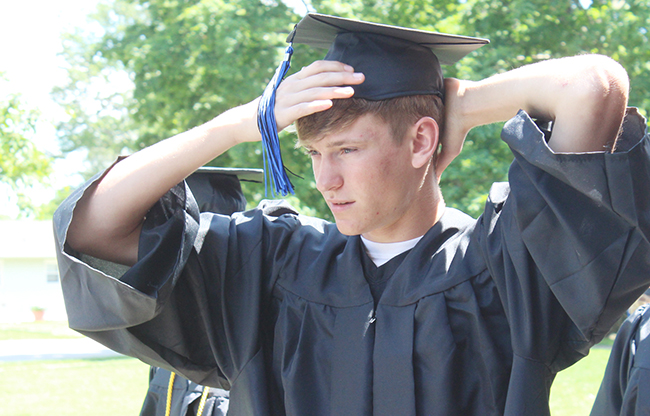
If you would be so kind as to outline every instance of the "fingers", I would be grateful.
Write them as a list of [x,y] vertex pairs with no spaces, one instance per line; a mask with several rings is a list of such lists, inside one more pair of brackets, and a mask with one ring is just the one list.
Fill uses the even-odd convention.
[[362,73],[355,73],[352,67],[336,61],[316,61],[295,74],[289,77],[280,84],[276,97],[275,112],[279,130],[284,128],[299,118],[321,111],[325,111],[330,108],[334,99],[344,99],[353,96],[355,90],[349,85],[356,85],[362,83],[365,79]]
[[349,65],[336,61],[329,61],[319,60],[321,61],[316,61],[306,67],[304,67],[297,73],[291,76],[290,78],[305,79],[317,74],[330,72],[331,73],[346,72],[351,74],[354,73],[354,69]]

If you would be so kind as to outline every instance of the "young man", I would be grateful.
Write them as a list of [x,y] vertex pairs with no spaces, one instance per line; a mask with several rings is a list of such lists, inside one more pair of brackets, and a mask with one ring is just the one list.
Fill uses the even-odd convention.
[[[117,350],[177,372],[201,384],[230,389],[230,415],[549,415],[548,396],[554,374],[581,358],[649,284],[650,168],[644,120],[633,110],[625,110],[629,82],[622,67],[604,56],[582,56],[542,62],[476,82],[427,76],[426,94],[356,100],[366,90],[402,90],[403,73],[431,56],[421,46],[383,34],[338,29],[332,50],[362,45],[353,57],[373,48],[394,51],[358,72],[346,62],[319,60],[286,79],[277,90],[275,114],[279,130],[298,120],[299,133],[312,158],[317,186],[333,211],[336,225],[294,214],[270,217],[261,208],[236,216],[200,215],[182,178],[239,142],[260,140],[256,122],[257,101],[235,108],[198,127],[125,158],[69,198],[56,214],[62,280],[71,326]],[[483,216],[477,221],[444,205],[437,179],[459,151],[470,128],[510,118],[502,135],[515,154],[508,184],[494,186]],[[123,275],[105,273],[87,255],[131,266]],[[416,50],[416,61],[384,62],[400,50]],[[549,142],[530,117],[554,121]],[[376,68],[399,67],[386,76]],[[444,94],[444,120],[438,104]]]

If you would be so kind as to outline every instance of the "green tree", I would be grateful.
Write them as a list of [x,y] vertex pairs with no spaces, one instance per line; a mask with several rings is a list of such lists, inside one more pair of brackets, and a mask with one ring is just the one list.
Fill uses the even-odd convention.
[[[18,95],[12,94],[0,103],[0,184],[9,188],[16,197],[20,216],[28,216],[34,214],[34,206],[26,193],[34,184],[45,182],[52,169],[52,157],[40,151],[30,139],[33,135],[38,117],[38,112],[28,109],[22,104]],[[1,72],[0,81],[4,81]]]
[[[60,125],[59,132],[65,150],[87,149],[93,172],[107,165],[117,153],[134,151],[206,121],[228,108],[249,101],[260,94],[279,62],[285,47],[284,38],[300,17],[281,2],[262,0],[165,0],[137,1],[115,0],[100,8],[95,18],[106,31],[100,35],[73,33],[65,40],[65,55],[70,65],[70,83],[58,90],[57,97],[70,113],[70,121]],[[353,0],[311,0],[310,8],[318,12],[443,32],[490,38],[492,42],[446,70],[447,76],[476,80],[543,59],[589,52],[608,54],[625,66],[632,81],[631,103],[648,109],[650,46],[647,33],[650,13],[646,0],[596,0],[585,8],[579,0]],[[512,154],[499,139],[499,124],[474,129],[468,137],[463,152],[446,171],[441,184],[448,204],[478,215],[482,209],[487,191],[492,181],[505,179]],[[282,136],[284,161],[289,169],[306,179],[294,179],[299,205],[310,212],[328,218],[332,218],[315,187],[309,159],[291,145],[296,136],[285,132]],[[260,144],[248,144],[236,147],[212,163],[224,166],[262,167]],[[292,64],[294,71],[323,55],[324,51],[297,45]],[[119,74],[128,74],[127,88],[97,89],[95,84],[115,85]],[[254,203],[264,196],[263,186],[246,188],[247,196]],[[88,105],[89,97],[103,105]]]
[[[578,0],[468,0],[457,18],[465,34],[487,37],[491,39],[491,44],[482,48],[454,68],[451,75],[472,79],[478,79],[500,72],[545,59],[587,53],[597,53],[610,56],[622,64],[628,72],[631,80],[631,90],[630,103],[641,108],[649,108],[650,81],[647,69],[650,58],[650,46],[648,42],[648,30],[650,23],[650,7],[645,0],[595,0],[586,8]],[[448,200],[454,205],[467,208],[475,215],[479,213],[488,188],[494,179],[505,179],[505,173],[512,157],[506,146],[497,140],[500,126],[487,126],[471,132],[463,152],[446,173],[442,186]]]
[[[250,101],[259,95],[270,78],[282,55],[285,38],[297,17],[283,3],[265,2],[254,0],[221,1],[217,0],[161,1],[136,2],[118,0],[101,6],[94,17],[106,31],[98,37],[88,33],[71,33],[64,39],[65,57],[69,64],[69,83],[55,91],[56,100],[66,108],[70,119],[59,126],[59,137],[65,152],[82,148],[87,150],[90,163],[86,176],[108,165],[117,154],[135,151],[207,121],[229,108]],[[216,159],[212,164],[222,166],[263,167],[260,144],[244,144]],[[288,144],[286,148],[289,169],[299,174],[307,167],[305,157]],[[248,199],[256,202],[264,197],[264,187],[245,186]],[[120,73],[127,73],[131,84],[121,82],[122,90],[99,88],[95,85],[115,85]],[[89,110],[88,101],[102,103]],[[302,160],[292,164],[294,157]],[[310,200],[308,193],[302,200]]]
[[[586,53],[597,53],[611,56],[625,67],[631,79],[630,104],[645,109],[650,108],[650,44],[647,39],[650,26],[650,4],[644,0],[595,0],[586,6],[579,0],[433,0],[359,0],[343,4],[335,0],[313,1],[315,8],[322,12],[429,30],[489,38],[492,43],[481,48],[451,67],[444,68],[446,76],[476,80],[541,60]],[[502,124],[474,128],[468,136],[462,153],[444,173],[441,185],[447,203],[476,216],[482,211],[489,188],[494,181],[506,180],[508,167],[513,157],[506,145],[498,139]]]

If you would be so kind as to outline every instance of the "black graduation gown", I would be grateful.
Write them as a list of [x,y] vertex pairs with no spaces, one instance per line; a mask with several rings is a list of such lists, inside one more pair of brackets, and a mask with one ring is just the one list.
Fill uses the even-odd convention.
[[[167,414],[167,398],[171,372],[157,367],[151,367],[149,385],[139,416],[162,416],[166,415],[177,416],[196,416],[204,389],[206,388],[177,375],[174,377],[171,397],[170,410]],[[228,407],[229,397],[228,392],[221,389],[211,389],[207,396],[201,416],[226,416]]]
[[342,236],[333,224],[293,214],[270,218],[260,208],[230,217],[197,213],[196,205],[184,183],[172,189],[150,212],[142,232],[138,263],[121,275],[74,252],[65,245],[65,235],[80,189],[58,209],[55,219],[62,283],[71,327],[120,352],[175,371],[200,384],[231,389],[229,415],[548,415],[549,388],[556,373],[584,356],[650,283],[650,182],[649,145],[644,121],[633,108],[628,114],[616,153],[552,154],[535,123],[523,111],[505,125],[502,136],[516,155],[506,184],[495,184],[479,221],[450,208],[409,253],[388,282],[376,309],[361,267],[361,238]]
[[599,390],[590,416],[650,416],[650,305],[645,305],[640,308],[625,321],[620,328],[613,346],[602,383]]
[[[240,169],[205,167],[196,171],[185,180],[191,190],[196,201],[200,212],[211,212],[229,215],[246,209],[246,201],[240,185],[240,175],[250,180],[255,179],[255,171],[248,169]],[[140,416],[176,416],[197,415],[205,386],[201,386],[167,370],[156,367],[151,367],[150,372],[149,387],[141,409]],[[228,392],[221,389],[209,388],[208,395],[205,401],[201,416],[225,416],[228,406],[229,396]],[[171,397],[168,397],[169,382],[173,379]],[[261,180],[262,174],[261,170],[258,174]],[[167,409],[168,400],[170,405],[168,413]]]

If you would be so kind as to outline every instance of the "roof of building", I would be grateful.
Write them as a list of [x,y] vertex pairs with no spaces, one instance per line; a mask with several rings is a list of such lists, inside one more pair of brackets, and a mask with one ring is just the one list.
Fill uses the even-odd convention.
[[0,259],[15,258],[54,258],[56,254],[52,223],[52,221],[18,220],[0,220]]

